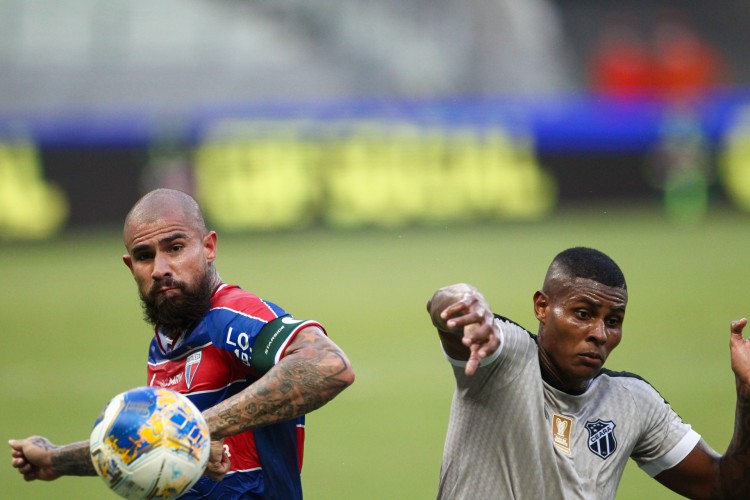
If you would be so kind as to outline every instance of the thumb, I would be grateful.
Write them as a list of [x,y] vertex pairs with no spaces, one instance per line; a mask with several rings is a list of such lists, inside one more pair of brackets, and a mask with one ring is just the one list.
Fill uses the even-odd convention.
[[748,322],[747,318],[743,318],[731,322],[730,331],[730,345],[735,346],[739,345],[744,343],[743,335],[743,331]]
[[742,336],[742,332],[747,324],[747,318],[742,318],[742,319],[731,322],[731,333],[733,336],[736,335]]

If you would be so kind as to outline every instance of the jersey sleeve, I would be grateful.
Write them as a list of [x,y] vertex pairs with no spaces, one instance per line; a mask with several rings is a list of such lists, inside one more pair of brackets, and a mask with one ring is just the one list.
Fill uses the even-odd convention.
[[308,327],[313,326],[318,327],[325,333],[323,326],[314,321],[306,320],[299,320],[287,315],[275,319],[264,326],[256,337],[254,345],[251,366],[260,372],[265,373],[283,358],[287,348],[298,332]]
[[652,477],[680,463],[696,445],[701,437],[686,423],[682,419],[658,393],[654,388],[644,381],[640,381],[639,389],[636,393],[638,400],[638,405],[642,418],[643,432],[631,455],[641,469]]
[[296,319],[287,311],[273,302],[261,299],[255,295],[245,291],[236,286],[227,286],[215,295],[212,307],[204,324],[205,333],[216,347],[231,354],[237,361],[257,374],[262,375],[282,359],[287,348],[299,331],[309,326],[318,326],[325,334],[325,330],[318,322]]
[[467,362],[446,357],[452,366],[458,389],[465,391],[466,395],[473,397],[482,397],[483,391],[493,391],[512,383],[523,371],[527,369],[529,360],[535,359],[537,355],[536,344],[527,330],[511,320],[497,315],[495,321],[499,331],[500,346],[494,353],[481,361],[478,369],[473,376],[467,376],[464,371]]

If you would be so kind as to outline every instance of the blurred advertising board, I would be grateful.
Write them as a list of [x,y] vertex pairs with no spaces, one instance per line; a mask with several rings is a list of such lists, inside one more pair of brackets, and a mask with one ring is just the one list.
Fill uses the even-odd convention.
[[687,108],[648,98],[609,99],[590,95],[540,98],[535,100],[462,98],[423,101],[359,100],[322,103],[275,103],[204,108],[166,115],[142,110],[102,110],[0,118],[0,239],[49,237],[68,227],[119,224],[134,200],[150,188],[162,186],[188,190],[201,201],[211,225],[229,231],[273,230],[323,225],[338,227],[386,227],[480,220],[526,220],[547,216],[560,206],[588,203],[665,202],[681,213],[702,212],[715,200],[727,201],[743,211],[750,208],[750,96],[737,92],[713,95]]

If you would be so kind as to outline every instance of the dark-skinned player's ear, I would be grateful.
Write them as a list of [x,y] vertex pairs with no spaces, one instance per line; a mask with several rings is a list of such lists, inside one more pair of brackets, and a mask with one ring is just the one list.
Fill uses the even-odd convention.
[[540,321],[546,320],[546,310],[549,304],[548,298],[545,293],[540,290],[540,291],[535,292],[533,300],[534,304],[534,310],[536,318]]

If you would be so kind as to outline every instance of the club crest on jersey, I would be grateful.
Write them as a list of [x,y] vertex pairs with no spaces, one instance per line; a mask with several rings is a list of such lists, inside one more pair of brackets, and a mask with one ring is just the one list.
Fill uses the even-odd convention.
[[185,366],[185,382],[188,390],[190,389],[194,378],[200,364],[202,355],[202,351],[199,351],[188,356]]
[[605,460],[614,453],[617,446],[617,442],[614,434],[614,430],[616,426],[613,421],[604,421],[598,419],[595,421],[586,423],[585,428],[589,431],[588,448],[595,454]]

